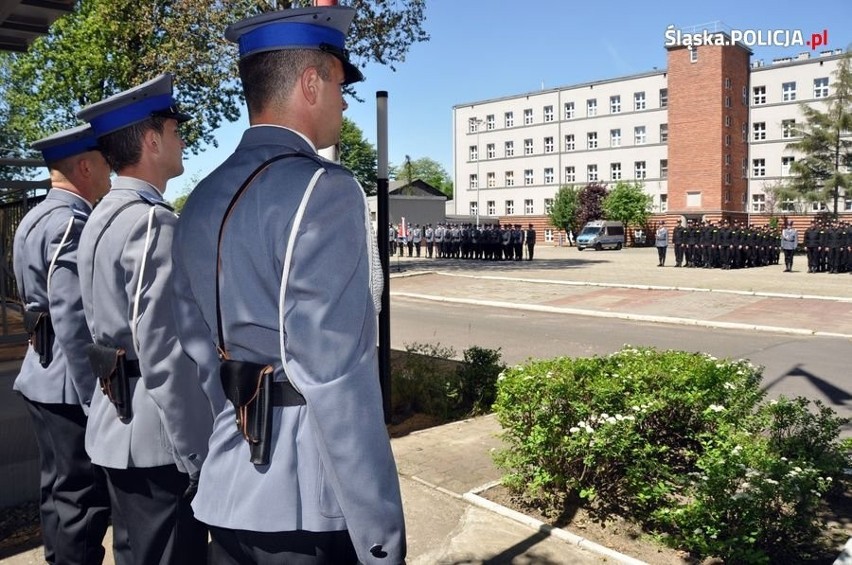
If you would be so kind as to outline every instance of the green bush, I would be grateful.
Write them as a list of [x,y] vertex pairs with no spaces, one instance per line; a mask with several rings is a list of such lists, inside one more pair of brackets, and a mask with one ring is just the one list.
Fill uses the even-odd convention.
[[406,344],[406,351],[410,354],[401,369],[393,373],[392,380],[393,410],[397,413],[419,412],[435,416],[445,421],[489,412],[496,395],[496,380],[505,366],[501,363],[499,350],[492,350],[474,346],[464,351],[462,363],[451,366],[447,361],[455,356],[455,350],[436,344]]
[[536,361],[507,370],[500,376],[495,411],[504,430],[505,448],[497,453],[496,462],[505,472],[503,483],[528,502],[553,515],[563,512],[569,503],[578,501],[601,518],[615,513],[632,519],[672,544],[695,555],[720,557],[729,562],[790,562],[806,556],[819,532],[818,510],[821,496],[842,481],[845,459],[838,437],[844,421],[819,404],[815,414],[804,399],[763,402],[764,394],[760,389],[761,370],[745,361],[719,360],[704,354],[627,347],[606,357]]

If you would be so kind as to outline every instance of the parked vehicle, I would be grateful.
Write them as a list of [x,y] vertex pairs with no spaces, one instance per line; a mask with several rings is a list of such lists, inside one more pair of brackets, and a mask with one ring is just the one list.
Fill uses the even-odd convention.
[[576,238],[577,247],[580,252],[587,247],[591,247],[597,250],[608,249],[613,249],[620,250],[623,246],[625,242],[625,233],[624,228],[621,222],[613,221],[596,220],[587,223]]

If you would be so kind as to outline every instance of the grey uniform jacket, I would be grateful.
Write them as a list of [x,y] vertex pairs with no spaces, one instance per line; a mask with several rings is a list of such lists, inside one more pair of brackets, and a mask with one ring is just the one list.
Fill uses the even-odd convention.
[[80,404],[87,411],[96,384],[85,350],[91,339],[84,316],[78,276],[77,259],[78,244],[83,227],[91,211],[91,205],[76,195],[61,189],[54,188],[49,191],[45,199],[24,216],[16,232],[13,250],[13,265],[20,298],[27,311],[49,312],[56,336],[54,341],[52,362],[44,369],[39,362],[39,356],[31,346],[27,351],[13,388],[32,401],[55,404]]
[[782,232],[781,249],[794,250],[798,247],[798,234],[796,228],[785,228]]
[[[193,505],[196,517],[208,524],[226,528],[266,532],[302,530],[333,531],[348,529],[361,563],[399,563],[405,554],[405,531],[398,476],[383,418],[377,359],[377,311],[370,292],[371,265],[369,249],[372,244],[364,193],[349,172],[337,164],[298,155],[275,162],[256,178],[233,209],[222,237],[221,308],[226,346],[232,359],[273,364],[275,380],[288,379],[305,396],[306,406],[274,407],[270,465],[257,467],[250,462],[248,445],[237,430],[232,403],[216,418],[208,456]],[[287,152],[317,153],[308,141],[294,131],[274,126],[255,126],[246,131],[236,151],[193,191],[180,217],[174,249],[179,332],[188,352],[202,351],[199,364],[210,362],[217,342],[215,296],[217,234],[226,206],[247,177],[266,159]],[[353,234],[346,246],[330,245],[338,232]],[[376,558],[368,550],[380,544],[388,557]],[[297,217],[302,218],[291,241],[291,230]],[[206,328],[207,336],[197,337],[196,328]],[[309,194],[303,209],[299,207],[307,190]],[[204,372],[217,370],[214,365],[205,365]]]
[[114,407],[98,388],[93,397],[86,433],[86,449],[94,463],[110,468],[149,467],[176,464],[181,471],[196,475],[206,455],[214,408],[201,388],[209,383],[210,375],[199,374],[195,365],[181,349],[175,329],[173,310],[171,245],[177,217],[163,202],[158,192],[150,185],[138,179],[119,176],[114,179],[111,190],[94,210],[82,233],[79,254],[80,285],[86,317],[91,335],[98,344],[126,349],[128,359],[138,359],[142,376],[131,380],[133,418],[126,424],[119,420]]

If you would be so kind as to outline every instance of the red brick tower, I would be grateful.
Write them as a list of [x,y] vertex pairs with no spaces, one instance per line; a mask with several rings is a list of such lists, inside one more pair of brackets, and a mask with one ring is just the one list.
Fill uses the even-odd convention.
[[668,159],[669,163],[668,194],[668,214],[715,220],[721,217],[739,218],[745,215],[744,199],[747,192],[748,158],[748,129],[749,103],[749,68],[751,51],[743,45],[703,45],[690,47],[677,46],[668,48]]

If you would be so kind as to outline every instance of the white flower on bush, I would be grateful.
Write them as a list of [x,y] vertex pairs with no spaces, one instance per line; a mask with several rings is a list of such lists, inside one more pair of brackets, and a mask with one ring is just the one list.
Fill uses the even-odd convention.
[[581,428],[574,426],[570,428],[569,431],[571,434],[575,434],[579,432]]
[[765,480],[764,478],[764,482],[770,485],[775,486],[779,485],[779,482],[776,480],[770,478],[766,478]]
[[737,445],[733,448],[732,453],[735,455],[739,454],[741,451],[743,446]]
[[730,382],[725,382],[723,386],[726,389],[731,390],[736,389],[736,385],[734,383]]
[[717,413],[725,410],[725,407],[720,405],[715,404],[711,404],[708,408],[709,411],[717,412]]
[[611,417],[611,416],[606,418],[606,422],[612,424],[616,423],[617,421],[615,417]]

